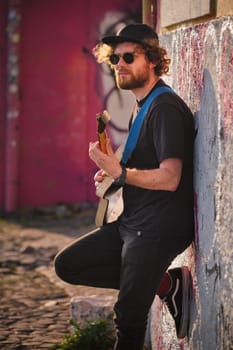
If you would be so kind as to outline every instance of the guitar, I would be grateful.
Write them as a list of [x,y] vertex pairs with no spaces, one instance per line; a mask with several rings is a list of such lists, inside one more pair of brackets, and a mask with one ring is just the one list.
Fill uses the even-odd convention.
[[[103,181],[96,189],[96,195],[100,198],[99,203],[97,209],[95,220],[96,226],[100,227],[107,223],[115,221],[123,211],[122,188],[116,188],[112,186],[114,179],[108,175],[106,175]],[[98,136],[100,148],[102,152],[107,153],[106,146],[107,135],[106,130],[107,125],[111,118],[108,112],[105,109],[103,112],[96,115]],[[117,151],[116,155],[120,161],[122,152],[123,146],[120,146]]]

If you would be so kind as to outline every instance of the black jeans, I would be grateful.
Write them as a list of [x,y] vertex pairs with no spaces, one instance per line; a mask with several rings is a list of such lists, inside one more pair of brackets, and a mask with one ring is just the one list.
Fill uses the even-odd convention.
[[147,322],[148,313],[163,275],[175,257],[182,252],[191,243],[190,239],[184,237],[171,234],[170,237],[160,237],[153,232],[136,231],[123,230],[116,222],[104,226],[100,229],[95,230],[78,239],[58,253],[55,259],[55,269],[58,276],[63,280],[69,283],[73,284],[115,289],[119,290],[118,299],[114,307],[117,336],[116,350],[142,350],[143,346]]

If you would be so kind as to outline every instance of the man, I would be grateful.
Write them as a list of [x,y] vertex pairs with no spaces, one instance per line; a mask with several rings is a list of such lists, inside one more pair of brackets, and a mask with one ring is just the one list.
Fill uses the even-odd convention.
[[[142,350],[143,346],[149,310],[156,294],[165,302],[174,319],[178,338],[184,338],[187,332],[188,314],[189,271],[187,267],[178,268],[167,270],[174,258],[188,247],[193,239],[194,229],[193,206],[193,149],[194,133],[193,116],[183,100],[172,92],[165,92],[154,99],[145,116],[136,145],[125,166],[121,164],[112,150],[109,139],[107,145],[107,154],[101,152],[98,141],[89,144],[89,156],[100,169],[93,179],[97,188],[107,174],[113,178],[116,185],[123,188],[124,210],[117,220],[98,229],[79,239],[59,253],[55,260],[55,266],[58,276],[69,283],[106,288],[119,289],[118,299],[114,307],[117,338],[115,350]],[[129,90],[135,95],[137,109],[141,109],[151,92],[162,86],[166,85],[160,76],[168,72],[170,61],[167,57],[166,50],[159,46],[158,35],[146,24],[128,24],[116,36],[104,37],[93,50],[98,62],[105,62],[113,68],[118,88]]]

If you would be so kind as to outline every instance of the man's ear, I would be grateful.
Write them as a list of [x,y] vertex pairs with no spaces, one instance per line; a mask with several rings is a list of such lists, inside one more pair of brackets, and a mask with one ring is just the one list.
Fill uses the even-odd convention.
[[154,69],[157,65],[157,63],[150,62],[150,67],[153,71]]

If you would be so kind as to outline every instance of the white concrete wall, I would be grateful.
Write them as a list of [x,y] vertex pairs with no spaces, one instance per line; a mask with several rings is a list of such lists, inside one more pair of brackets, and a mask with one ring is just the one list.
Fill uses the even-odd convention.
[[198,131],[195,143],[195,180],[196,242],[180,258],[175,261],[173,265],[188,264],[192,271],[193,283],[193,294],[191,306],[191,319],[188,338],[178,341],[175,334],[173,322],[165,308],[156,297],[152,308],[150,333],[153,350],[183,349],[204,350],[228,350],[233,349],[233,317],[232,298],[233,276],[232,269],[233,247],[233,105],[233,17],[230,16],[189,28],[176,30],[161,36],[161,44],[168,49],[168,53],[172,60],[171,75],[165,79],[184,99],[191,108],[195,116],[195,123]]

